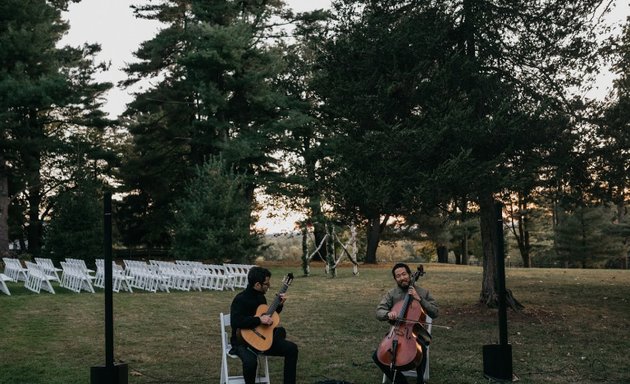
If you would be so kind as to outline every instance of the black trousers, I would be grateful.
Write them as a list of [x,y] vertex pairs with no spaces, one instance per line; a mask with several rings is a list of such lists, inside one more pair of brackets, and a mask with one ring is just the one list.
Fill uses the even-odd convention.
[[[389,365],[382,364],[377,357],[377,351],[374,351],[372,356],[373,360],[376,364],[381,370],[388,378],[393,384],[408,384],[407,378],[403,375],[403,371],[409,370],[410,368],[405,369],[404,367],[392,370]],[[421,345],[423,353],[421,362],[416,368],[417,377],[416,384],[424,384],[424,375],[426,363],[426,355],[427,347],[425,343],[421,340],[417,340],[420,345]]]
[[[280,335],[276,332],[274,332],[274,339],[269,350],[266,351],[262,354],[270,356],[279,356],[284,357],[284,384],[296,384],[296,373],[298,354],[298,348],[296,344],[281,337],[285,330],[277,328],[273,331],[280,331]],[[232,354],[238,355],[242,362],[244,379],[246,384],[254,384],[257,375],[258,363],[258,353],[249,347],[244,345],[235,345],[232,350]]]

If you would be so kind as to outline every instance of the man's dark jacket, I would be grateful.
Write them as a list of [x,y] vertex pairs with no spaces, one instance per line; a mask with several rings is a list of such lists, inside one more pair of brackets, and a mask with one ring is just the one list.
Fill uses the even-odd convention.
[[[259,305],[267,303],[265,295],[261,292],[248,285],[246,289],[236,295],[232,302],[230,311],[231,317],[231,326],[232,330],[231,343],[233,345],[242,344],[236,336],[236,329],[251,329],[255,328],[261,324],[259,317],[256,317],[256,311]],[[280,313],[282,311],[283,305],[281,304],[277,307],[276,312]]]

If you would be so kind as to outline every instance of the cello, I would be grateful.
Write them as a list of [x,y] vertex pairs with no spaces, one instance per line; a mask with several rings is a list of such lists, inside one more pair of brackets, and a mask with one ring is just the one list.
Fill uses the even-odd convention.
[[[413,367],[417,367],[422,361],[423,353],[421,346],[417,343],[416,339],[419,329],[426,320],[426,315],[422,307],[418,301],[414,300],[411,294],[407,294],[404,299],[394,304],[392,311],[396,311],[398,315],[394,321],[390,330],[381,342],[377,350],[377,357],[380,362],[385,365],[389,365],[391,370],[404,369],[409,369]],[[413,275],[410,280],[410,287],[413,287],[420,276],[424,275],[424,270],[422,264]]]

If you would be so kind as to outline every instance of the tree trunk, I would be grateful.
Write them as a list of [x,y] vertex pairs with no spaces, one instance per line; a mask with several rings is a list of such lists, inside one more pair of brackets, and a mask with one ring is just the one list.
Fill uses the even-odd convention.
[[[40,219],[40,211],[42,203],[42,180],[41,171],[42,163],[41,158],[42,154],[39,145],[34,145],[28,152],[23,154],[25,159],[27,185],[26,192],[28,204],[27,211],[27,242],[28,252],[34,257],[40,257],[41,249],[43,230],[43,225]],[[30,118],[32,126],[39,127],[40,125],[37,119],[37,113],[33,112]],[[43,128],[41,127],[37,130],[36,139],[39,141],[44,141]]]
[[448,247],[442,244],[438,244],[440,245],[437,245],[437,254],[438,262],[441,263],[448,263]]
[[468,237],[467,229],[464,230],[464,231],[464,237],[461,241],[461,265],[468,265],[469,261],[468,239]]
[[622,192],[621,198],[616,201],[615,206],[616,204],[617,214],[617,221],[620,223],[624,221],[626,215],[625,200],[625,194]]
[[[517,240],[523,264],[523,267],[527,268],[531,267],[531,256],[530,252],[531,246],[529,240],[529,232],[526,227],[526,221],[519,224],[519,228],[520,238]],[[524,220],[527,220],[527,217],[523,217]]]
[[[623,191],[621,194],[621,200],[616,203],[617,209],[617,217],[618,223],[622,223],[624,220],[626,215],[625,200],[625,194]],[[628,259],[629,257],[627,253],[623,259],[622,268],[627,269],[628,269]],[[628,239],[627,238],[623,240],[624,246],[627,246]]]
[[[480,295],[480,302],[492,308],[497,308],[499,303],[498,298],[497,264],[496,257],[499,251],[497,248],[499,234],[497,226],[497,219],[495,211],[495,202],[492,193],[484,193],[479,197],[480,215],[480,229],[484,254],[483,263],[483,272],[482,289]],[[506,298],[507,304],[514,310],[519,310],[524,308],[513,295],[511,291],[506,288]]]
[[302,223],[301,233],[302,235],[302,265],[304,276],[309,276],[310,272],[308,256],[309,256],[308,251],[308,231],[307,227],[305,223]]
[[4,158],[2,154],[0,154],[0,257],[4,257],[8,256],[9,248],[9,236],[8,213],[9,203],[8,180],[8,174]]
[[[523,267],[528,268],[531,266],[531,249],[529,227],[529,214],[527,210],[528,201],[527,196],[518,195],[518,224],[517,231],[512,230],[516,238],[520,253],[523,263]],[[515,223],[513,219],[511,223]]]
[[330,273],[330,277],[336,277],[336,256],[334,247],[335,243],[334,238],[334,227],[331,223],[327,223],[326,230],[328,237],[326,242],[327,250],[327,256],[328,272]]
[[479,197],[480,215],[480,231],[482,240],[483,256],[483,272],[482,287],[479,299],[481,303],[493,308],[498,307],[498,298],[496,288],[496,250],[495,246],[497,237],[496,228],[496,220],[494,212],[494,200],[491,193],[485,193]]
[[367,238],[367,245],[366,252],[365,263],[375,264],[377,263],[376,256],[376,252],[380,240],[380,236],[389,218],[389,215],[386,215],[381,224],[379,216],[372,218],[368,219]]
[[42,222],[39,215],[39,209],[41,202],[41,190],[38,186],[29,187],[29,194],[28,199],[29,203],[28,212],[28,225],[27,229],[28,251],[33,257],[39,257],[41,252],[42,228],[43,230]]
[[460,242],[461,252],[461,260],[458,262],[462,265],[468,265],[469,259],[468,239],[469,235],[468,232],[468,228],[466,224],[467,218],[467,214],[468,200],[465,198],[463,198],[460,208],[461,214],[461,221],[464,225],[464,232],[462,238]]
[[[309,155],[311,152],[309,139],[305,138],[303,143],[305,155],[305,166],[307,170],[308,180],[307,186],[308,206],[314,227],[315,247],[319,245],[326,235],[325,218],[322,212],[321,203],[321,192],[319,188],[317,188],[316,165],[316,159]],[[327,244],[323,244],[320,248],[316,255],[313,256],[313,260],[326,261],[328,257],[328,248]]]

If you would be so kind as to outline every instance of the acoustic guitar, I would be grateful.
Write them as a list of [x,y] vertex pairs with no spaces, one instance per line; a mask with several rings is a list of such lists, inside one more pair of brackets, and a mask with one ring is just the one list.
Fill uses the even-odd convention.
[[253,329],[238,329],[237,334],[241,339],[243,341],[256,350],[262,352],[266,351],[271,347],[273,340],[273,332],[280,322],[280,318],[276,310],[281,301],[280,295],[287,291],[293,279],[293,274],[289,273],[282,281],[282,286],[271,305],[263,304],[258,306],[255,316],[260,317],[264,315],[268,315],[272,318],[273,322],[271,325],[264,325],[262,324]]

